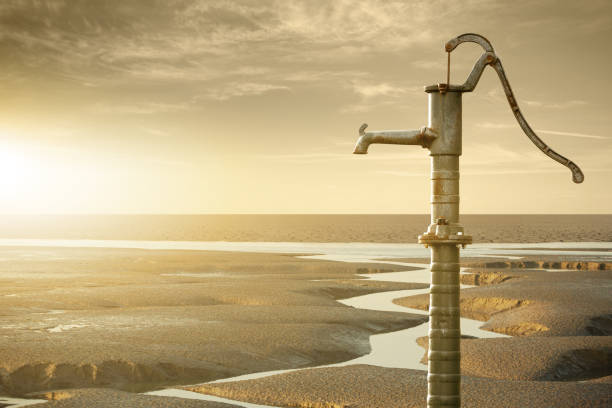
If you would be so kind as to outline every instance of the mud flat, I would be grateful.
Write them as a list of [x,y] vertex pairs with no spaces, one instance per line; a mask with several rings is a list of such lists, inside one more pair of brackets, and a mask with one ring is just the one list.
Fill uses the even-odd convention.
[[39,391],[91,387],[107,387],[128,391],[142,392],[170,385],[195,383],[253,372],[318,365],[351,359],[370,352],[369,337],[373,334],[399,330],[422,323],[425,316],[354,309],[338,303],[336,299],[379,291],[426,287],[422,284],[403,284],[357,279],[356,273],[399,270],[389,264],[355,264],[301,259],[287,255],[192,251],[152,251],[127,249],[46,248],[0,248],[0,395],[20,396]]
[[[156,408],[174,407],[179,408],[235,408],[238,406],[217,402],[206,401],[178,398],[152,396],[110,389],[90,388],[85,388],[81,389],[68,389],[32,395],[46,401],[42,403],[24,406],[34,406],[48,408],[109,408],[113,407]],[[6,406],[15,407],[20,407],[25,405],[11,405]]]
[[[330,407],[366,407],[370,408],[389,407],[425,407],[427,388],[426,371],[387,368],[365,365],[355,365],[345,367],[312,369],[266,378],[235,383],[207,384],[192,389],[239,400],[247,400],[255,403],[276,406],[325,408]],[[462,406],[487,408],[491,407],[512,408],[522,407],[563,408],[589,407],[608,408],[611,401],[609,384],[566,382],[505,381],[465,376],[462,379]]]
[[[516,267],[575,266],[580,263],[565,264],[554,258],[540,262],[530,261],[497,270],[488,262],[476,263],[477,268],[462,277],[463,282],[482,285],[462,291],[462,315],[488,322],[482,328],[515,336],[508,338],[463,339],[462,344],[462,378],[463,407],[608,407],[612,402],[612,340],[610,336],[610,291],[612,276],[609,262],[599,262],[591,270],[571,271],[564,269],[529,269]],[[379,367],[368,365],[350,365],[345,367],[337,367],[310,369],[254,380],[199,385],[187,389],[232,399],[273,406],[344,407],[425,407],[426,381],[425,371]],[[396,299],[398,305],[427,309],[427,294]],[[417,340],[427,350],[427,337]]]
[[[50,407],[105,406],[105,401],[121,401],[121,406],[218,406],[219,402],[175,400],[170,396],[137,395],[117,390],[141,392],[170,385],[198,383],[250,373],[314,366],[349,360],[368,353],[373,334],[400,331],[424,323],[424,316],[400,311],[411,311],[397,304],[375,310],[362,310],[345,306],[337,300],[387,291],[422,290],[427,286],[419,277],[414,284],[391,282],[398,275],[422,274],[408,266],[378,263],[335,262],[331,259],[368,261],[360,252],[365,248],[339,244],[323,247],[337,251],[305,259],[279,254],[84,248],[6,248],[0,249],[2,289],[0,293],[0,347],[4,351],[0,376],[4,394],[51,398]],[[490,334],[507,332],[517,318],[512,315],[530,306],[542,309],[530,325],[549,325],[547,330],[531,330],[514,332],[515,338],[469,339],[463,340],[464,406],[587,407],[609,406],[612,387],[608,363],[610,354],[607,315],[599,313],[610,303],[603,290],[611,285],[608,267],[580,271],[578,278],[571,278],[575,271],[492,267],[486,247],[472,253],[474,262],[483,263],[462,279],[479,287],[464,290],[463,315],[499,323]],[[202,384],[188,389],[267,406],[329,407],[334,406],[424,406],[425,382],[424,371],[356,364],[346,366],[309,369],[245,381]],[[563,307],[575,317],[557,327],[547,308]],[[583,258],[601,262],[610,257],[604,251],[584,251]],[[421,295],[396,301],[427,309]],[[524,297],[509,295],[524,292],[513,285],[535,288]],[[382,280],[363,279],[359,274],[371,272]],[[591,293],[595,305],[585,306],[585,293]]]
[[[460,308],[464,316],[479,320],[486,321],[485,329],[516,336],[608,336],[612,335],[612,299],[611,295],[612,271],[608,262],[598,262],[603,267],[591,270],[543,269],[516,269],[474,268],[471,275],[463,275],[462,280],[466,283],[479,283],[477,287],[466,289],[461,292]],[[396,304],[421,309],[428,309],[428,297],[421,295],[396,300]]]

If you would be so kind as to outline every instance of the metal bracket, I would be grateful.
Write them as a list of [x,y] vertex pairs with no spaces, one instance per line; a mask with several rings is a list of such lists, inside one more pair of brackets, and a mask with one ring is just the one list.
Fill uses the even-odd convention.
[[443,217],[436,219],[436,223],[429,226],[428,231],[418,236],[418,242],[423,244],[427,247],[430,245],[437,245],[444,244],[461,245],[464,249],[467,244],[472,244],[472,236],[464,234],[464,228],[457,224],[449,224],[447,220]]

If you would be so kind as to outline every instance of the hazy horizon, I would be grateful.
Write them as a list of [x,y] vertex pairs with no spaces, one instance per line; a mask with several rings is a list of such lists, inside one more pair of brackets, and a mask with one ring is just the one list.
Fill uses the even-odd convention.
[[[424,215],[430,216],[429,212],[418,213],[414,212],[327,212],[305,212],[301,213],[295,212],[258,212],[260,213],[243,212],[223,213],[219,212],[215,213],[211,212],[191,213],[165,213],[143,212],[137,213],[132,213],[0,213],[0,217],[21,216],[27,217],[48,216],[111,216],[201,216],[208,215],[212,216],[217,215],[221,216],[228,215],[248,215],[252,216],[265,215],[340,215]],[[461,215],[491,215],[504,216],[523,215],[560,216],[564,215],[573,216],[583,216],[612,215],[612,212],[608,213],[533,213],[507,213],[485,212],[474,213],[472,212],[462,212]]]
[[[212,241],[245,242],[416,242],[417,236],[425,232],[430,221],[430,214],[114,214],[82,215],[0,215],[0,239],[63,239],[159,241]],[[612,241],[612,215],[606,214],[462,214],[461,222],[465,227],[466,234],[473,236],[475,242],[577,242]]]

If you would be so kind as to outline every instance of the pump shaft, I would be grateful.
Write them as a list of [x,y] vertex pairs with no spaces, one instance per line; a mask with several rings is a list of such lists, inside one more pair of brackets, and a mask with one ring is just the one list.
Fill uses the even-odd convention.
[[460,341],[461,337],[459,299],[459,247],[471,243],[471,237],[464,235],[463,228],[459,223],[459,158],[462,148],[461,122],[462,106],[462,93],[431,91],[429,95],[429,127],[438,131],[438,137],[430,146],[431,166],[431,223],[427,232],[419,237],[419,242],[426,244],[431,250],[431,276],[429,318],[428,385],[427,403],[429,408],[448,407],[460,407],[460,386],[461,382],[460,359]]

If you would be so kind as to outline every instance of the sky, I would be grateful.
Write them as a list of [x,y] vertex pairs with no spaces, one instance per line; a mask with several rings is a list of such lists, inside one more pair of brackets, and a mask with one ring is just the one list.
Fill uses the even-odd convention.
[[[609,0],[573,1],[361,1],[333,0],[290,1],[76,0],[22,1],[3,0],[0,9],[0,214],[86,213],[429,213],[429,156],[421,147],[372,145],[368,155],[351,155],[361,123],[367,122],[370,129],[416,129],[427,124],[427,97],[422,87],[446,80],[446,41],[464,32],[476,32],[489,38],[502,62],[526,120],[553,149],[576,162],[585,174],[584,184],[572,184],[570,171],[542,154],[525,136],[514,119],[494,70],[488,67],[474,92],[463,95],[463,155],[461,159],[461,213],[612,213],[612,113],[610,67],[612,52],[612,4]],[[463,83],[482,51],[476,44],[463,44],[451,54],[451,83]]]

